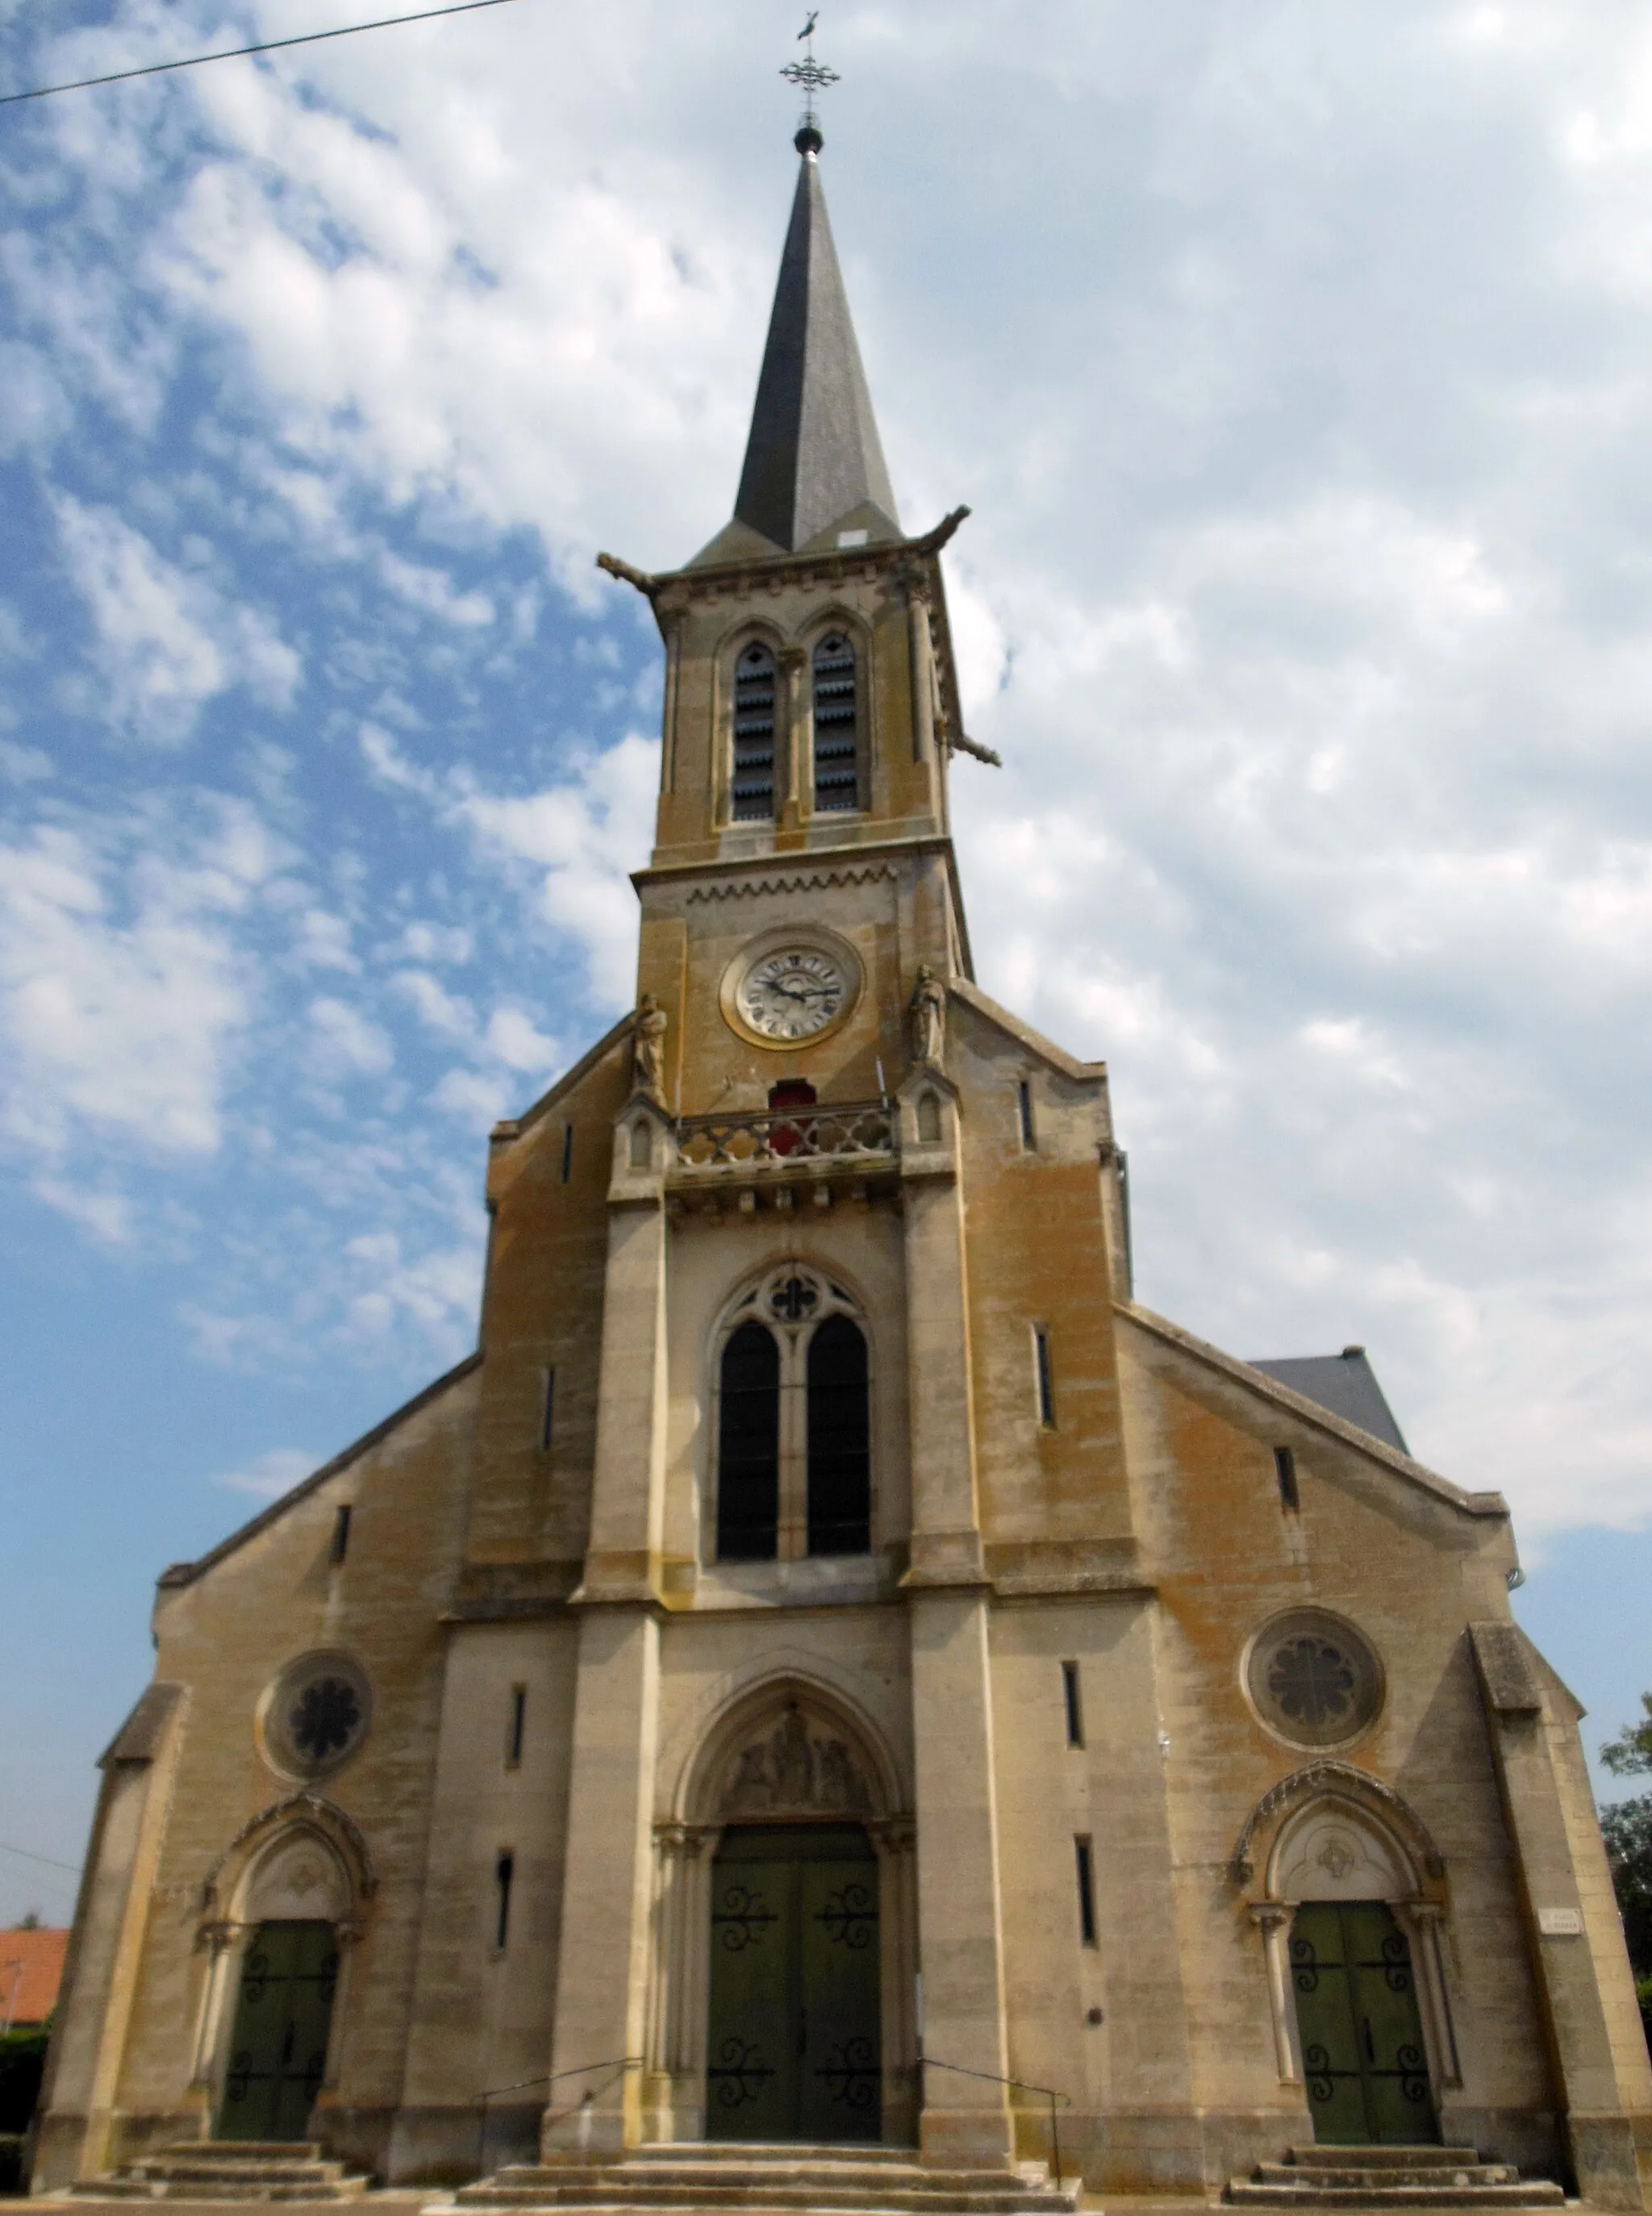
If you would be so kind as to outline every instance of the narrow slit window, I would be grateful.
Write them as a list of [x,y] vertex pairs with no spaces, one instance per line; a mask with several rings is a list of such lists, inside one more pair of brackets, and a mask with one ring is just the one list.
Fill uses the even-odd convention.
[[1294,1511],[1299,1508],[1299,1492],[1293,1450],[1287,1446],[1278,1446],[1274,1449],[1274,1458],[1280,1502],[1285,1508]]
[[335,1513],[330,1550],[330,1560],[335,1567],[345,1560],[347,1553],[353,1515],[352,1506],[340,1505]]
[[1035,1326],[1034,1342],[1036,1392],[1040,1423],[1046,1427],[1053,1427],[1056,1420],[1053,1380],[1053,1374],[1048,1332],[1043,1326]]
[[1076,1874],[1081,1943],[1088,1948],[1097,1945],[1097,1936],[1091,1838],[1087,1835],[1077,1835],[1074,1839]]
[[866,1339],[852,1320],[840,1314],[829,1316],[817,1328],[808,1344],[807,1370],[807,1483],[808,1547],[810,1555],[864,1554],[870,1549],[869,1363]]
[[497,1857],[495,1867],[496,1911],[494,1947],[501,1952],[507,1948],[514,1870],[514,1856],[510,1851],[503,1851]]
[[542,1451],[548,1451],[553,1443],[556,1399],[556,1370],[549,1366],[542,1370],[542,1388],[539,1433],[539,1444]]
[[1079,1666],[1077,1661],[1068,1660],[1061,1664],[1064,1702],[1067,1745],[1082,1749],[1084,1745]]
[[574,1127],[570,1121],[564,1125],[561,1168],[561,1181],[565,1184],[570,1180],[574,1138]]
[[720,1560],[774,1560],[777,1553],[779,1508],[779,1349],[772,1333],[753,1320],[740,1326],[726,1345],[721,1363],[718,1462],[717,1550]]
[[631,1127],[629,1137],[629,1166],[636,1170],[648,1170],[651,1162],[651,1132],[647,1120],[640,1117]]
[[776,664],[771,649],[755,642],[742,650],[735,667],[731,776],[731,815],[735,821],[770,819],[774,812],[777,699]]
[[815,811],[853,810],[860,805],[859,732],[857,661],[853,645],[841,634],[832,633],[818,644],[812,657]]
[[1018,1081],[1016,1091],[1019,1134],[1023,1148],[1032,1151],[1035,1143],[1031,1085],[1028,1080]]
[[522,1757],[525,1732],[527,1687],[519,1683],[512,1687],[507,1745],[507,1767],[513,1769],[519,1767]]

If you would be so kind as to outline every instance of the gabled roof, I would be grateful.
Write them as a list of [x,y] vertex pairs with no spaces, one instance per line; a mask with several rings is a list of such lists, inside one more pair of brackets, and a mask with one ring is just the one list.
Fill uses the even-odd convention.
[[1505,1497],[1497,1491],[1465,1491],[1320,1403],[1213,1346],[1134,1302],[1115,1298],[1115,1311],[1143,1331],[1257,1398],[1311,1425],[1335,1442],[1354,1450],[1447,1505],[1470,1516],[1507,1518],[1509,1512]]
[[157,1587],[168,1591],[188,1585],[275,1522],[295,1505],[480,1366],[484,1357],[477,1349],[451,1369],[200,1558],[172,1564],[157,1579]]
[[1404,1453],[1409,1454],[1407,1445],[1362,1347],[1350,1345],[1336,1356],[1256,1360],[1249,1365]]
[[19,2030],[40,2025],[51,2016],[58,1997],[70,1936],[67,1928],[9,1928],[0,1930],[0,2023]]
[[865,532],[865,543],[900,539],[901,532],[832,234],[815,153],[804,150],[782,261],[734,520],[697,559],[737,559],[765,547],[793,553],[818,539],[834,545],[838,529]]
[[966,1004],[1060,1074],[1076,1081],[1104,1080],[1108,1071],[1105,1062],[1080,1062],[980,990],[971,980],[954,976],[946,981],[948,992]]

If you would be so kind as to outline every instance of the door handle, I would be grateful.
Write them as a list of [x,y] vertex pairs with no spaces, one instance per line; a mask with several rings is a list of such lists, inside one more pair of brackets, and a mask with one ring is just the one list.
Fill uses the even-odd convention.
[[807,2024],[807,2008],[800,2010],[797,2053],[801,2059],[807,2052],[808,2032]]

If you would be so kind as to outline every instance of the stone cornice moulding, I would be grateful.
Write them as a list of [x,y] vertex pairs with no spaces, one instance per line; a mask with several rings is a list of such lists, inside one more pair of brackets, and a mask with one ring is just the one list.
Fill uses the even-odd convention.
[[1244,1825],[1230,1859],[1229,1874],[1235,1886],[1243,1887],[1256,1876],[1254,1847],[1258,1834],[1277,1817],[1311,1799],[1339,1797],[1365,1805],[1398,1833],[1402,1843],[1416,1855],[1428,1875],[1439,1881],[1445,1875],[1445,1861],[1426,1824],[1402,1795],[1375,1776],[1340,1760],[1324,1757],[1307,1764],[1277,1782],[1260,1800]]
[[353,1818],[339,1805],[311,1788],[303,1788],[267,1806],[244,1823],[212,1864],[202,1885],[200,1899],[204,1911],[215,1905],[220,1876],[235,1856],[266,1832],[273,1833],[295,1819],[307,1819],[335,1849],[342,1849],[353,1866],[348,1872],[362,1899],[370,1898],[378,1889],[378,1877],[367,1840]]
[[785,875],[728,881],[691,887],[686,898],[691,903],[769,896],[882,881],[898,882],[899,874],[892,864],[883,862],[800,871]]
[[1371,1462],[1402,1477],[1420,1490],[1468,1517],[1508,1520],[1510,1512],[1505,1498],[1499,1491],[1466,1491],[1351,1423],[1131,1300],[1115,1298],[1115,1312],[1152,1338],[1206,1367],[1260,1400],[1269,1403]]

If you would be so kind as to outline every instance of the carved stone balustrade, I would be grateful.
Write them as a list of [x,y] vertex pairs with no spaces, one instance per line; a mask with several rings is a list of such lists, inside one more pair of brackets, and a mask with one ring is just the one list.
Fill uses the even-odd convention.
[[862,1200],[894,1189],[898,1167],[899,1116],[893,1104],[880,1099],[683,1117],[675,1126],[676,1156],[666,1179],[674,1206],[718,1210],[726,1203],[747,1213],[760,1206],[829,1206],[844,1197]]

